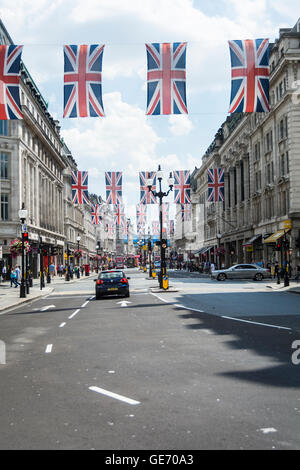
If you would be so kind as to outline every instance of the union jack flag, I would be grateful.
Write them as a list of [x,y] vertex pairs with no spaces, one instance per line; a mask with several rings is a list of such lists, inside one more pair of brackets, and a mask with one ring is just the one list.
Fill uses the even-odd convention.
[[208,169],[208,202],[213,202],[224,201],[224,168],[215,168],[211,169]]
[[168,224],[169,218],[169,209],[170,207],[168,202],[164,203],[162,203],[162,220],[163,224]]
[[140,227],[144,227],[146,223],[147,217],[147,206],[141,203],[140,203],[136,205],[136,214],[137,226]]
[[153,182],[152,187],[153,191],[157,190],[156,189],[156,172],[139,172],[140,186],[140,204],[156,204],[157,202],[156,198],[155,197],[148,188],[146,182],[147,184],[147,179],[152,179]]
[[269,39],[257,39],[255,40],[235,40],[229,41],[230,54],[231,58],[231,88],[230,113],[237,112],[266,112],[270,110],[269,103]]
[[147,78],[147,108],[146,115],[152,115],[187,114],[186,93],[186,51],[187,43],[176,42],[178,43],[154,43],[146,44],[148,69]]
[[187,204],[191,203],[190,192],[190,171],[188,170],[182,170],[178,171],[174,171],[174,203]]
[[98,225],[102,219],[102,216],[100,215],[101,205],[99,204],[94,204],[96,205],[92,205],[92,210],[91,214],[92,218],[92,224]]
[[181,204],[181,220],[182,222],[186,221],[190,221],[191,219],[191,205],[189,204]]
[[175,232],[175,225],[174,220],[170,220],[169,223],[169,228],[170,236],[173,236]]
[[116,204],[114,207],[114,222],[119,226],[123,226],[124,224],[124,219],[125,215],[124,212],[124,208],[123,204]]
[[105,172],[106,190],[106,194],[107,204],[122,204],[122,172]]
[[159,221],[152,221],[152,234],[154,237],[158,237],[160,234],[160,226]]
[[73,204],[90,204],[90,202],[88,196],[88,172],[86,171],[72,171],[72,196]]
[[108,223],[106,227],[107,227],[107,230],[108,236],[110,239],[113,238],[114,232],[114,227],[112,223]]
[[102,62],[104,45],[64,45],[64,111],[63,118],[88,117],[93,117],[104,116],[102,97]]
[[0,120],[18,119],[22,119],[23,115],[21,110],[21,106],[19,94],[19,80],[21,56],[23,46],[9,45],[1,45],[0,48]]

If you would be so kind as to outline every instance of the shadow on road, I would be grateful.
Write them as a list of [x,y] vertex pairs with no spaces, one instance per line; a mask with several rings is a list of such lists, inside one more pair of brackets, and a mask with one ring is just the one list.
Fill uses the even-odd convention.
[[[225,370],[217,375],[245,381],[260,383],[268,386],[298,388],[300,387],[300,366],[292,364],[292,355],[294,351],[292,347],[293,341],[300,340],[300,313],[289,315],[283,314],[261,316],[243,316],[242,319],[277,325],[289,322],[295,326],[295,330],[286,330],[270,327],[251,324],[223,318],[219,315],[189,311],[178,306],[173,308],[178,312],[178,316],[183,319],[192,319],[195,323],[186,325],[187,329],[210,330],[216,334],[224,337],[222,344],[225,348],[237,351],[241,350],[254,352],[258,356],[270,358],[276,364],[268,367],[261,368],[261,361],[259,359],[260,367],[256,369],[250,368],[243,370]],[[225,305],[227,293],[217,294],[202,294],[201,298],[205,297],[205,305],[210,299],[210,304],[221,302]],[[195,297],[194,302],[198,301],[198,308],[204,310],[203,306],[199,300],[199,295],[182,295],[178,302],[184,305],[191,304],[191,298]],[[245,294],[235,294],[235,296],[240,296],[241,311],[245,302]],[[257,303],[257,293],[251,293],[246,296],[253,296],[252,301],[256,303],[259,310],[259,303]],[[279,301],[279,296],[276,300],[276,293],[272,293],[273,302]],[[250,362],[253,366],[253,354]]]

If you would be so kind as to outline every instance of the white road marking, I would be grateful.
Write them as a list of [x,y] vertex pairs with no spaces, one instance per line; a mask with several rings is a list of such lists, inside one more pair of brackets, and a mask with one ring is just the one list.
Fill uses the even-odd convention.
[[90,386],[89,389],[98,393],[101,394],[111,397],[129,404],[132,405],[136,405],[140,404],[140,402],[121,395],[103,389],[95,386]]
[[45,306],[40,309],[40,311],[45,311],[49,309],[50,308],[55,308],[55,305],[47,305],[49,306]]
[[252,324],[256,324],[257,325],[270,327],[280,329],[291,330],[291,328],[274,325],[262,323],[246,320],[238,318],[230,317],[226,316],[222,316],[222,318],[238,321]]
[[81,310],[79,309],[76,310],[76,311],[71,314],[68,318],[71,319]]
[[59,327],[61,328],[65,326],[66,324],[66,322],[64,322],[60,324]]
[[89,303],[89,300],[88,300],[80,307],[83,308]]
[[51,353],[52,351],[53,344],[48,344],[46,348],[45,353]]
[[258,430],[261,431],[265,434],[277,432],[278,431],[274,428],[262,428]]
[[152,295],[156,297],[160,300],[166,303],[169,303],[169,301],[162,298],[156,294],[155,293],[151,293]]
[[119,301],[121,302],[117,302],[117,304],[122,304],[119,306],[124,307],[128,307],[126,306],[132,302],[129,301]]
[[183,305],[179,304],[175,304],[175,306],[181,308],[189,310],[194,311],[201,313],[205,313],[204,312],[203,310],[196,309],[191,307],[187,307]]

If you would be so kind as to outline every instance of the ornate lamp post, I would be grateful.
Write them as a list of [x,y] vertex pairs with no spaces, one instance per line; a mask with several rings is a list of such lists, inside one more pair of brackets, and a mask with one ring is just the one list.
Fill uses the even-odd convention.
[[99,239],[96,246],[97,260],[97,275],[99,271],[99,256],[100,246],[100,242]]
[[[78,255],[78,260],[77,275],[78,280],[80,277],[80,259]],[[79,254],[80,246],[80,242],[81,238],[79,234],[78,233],[77,240],[77,246],[78,252]]]
[[27,217],[27,211],[25,207],[23,202],[22,207],[19,211],[19,214],[18,214],[22,224],[22,274],[20,288],[20,295],[21,299],[26,297],[25,282],[25,274],[24,245],[24,233],[26,232],[25,221]]
[[161,289],[163,286],[163,276],[166,275],[166,267],[165,252],[166,246],[163,247],[163,237],[162,233],[163,228],[162,205],[163,198],[168,196],[173,189],[174,183],[174,179],[171,171],[169,175],[168,182],[169,188],[167,192],[162,191],[162,185],[163,173],[159,164],[158,169],[156,176],[157,180],[158,178],[159,186],[159,192],[152,190],[153,180],[149,178],[146,183],[149,191],[151,191],[154,196],[159,199],[159,211],[160,233],[160,246],[161,266],[161,270],[159,276],[159,284]]

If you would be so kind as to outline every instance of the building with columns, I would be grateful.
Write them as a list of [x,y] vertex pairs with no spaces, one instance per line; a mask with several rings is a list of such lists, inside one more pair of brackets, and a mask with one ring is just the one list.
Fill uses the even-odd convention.
[[[244,262],[258,262],[263,260],[265,265],[278,259],[279,263],[288,260],[293,268],[300,262],[300,157],[300,19],[293,28],[280,29],[278,38],[274,44],[270,44],[270,102],[271,108],[269,113],[235,113],[228,117],[217,133],[212,143],[203,157],[201,167],[193,172],[193,203],[202,206],[203,216],[196,222],[196,233],[203,233],[204,237],[193,245],[194,250],[200,261],[209,260],[215,262],[218,266]],[[225,169],[225,202],[207,203],[207,169],[220,167]]]

